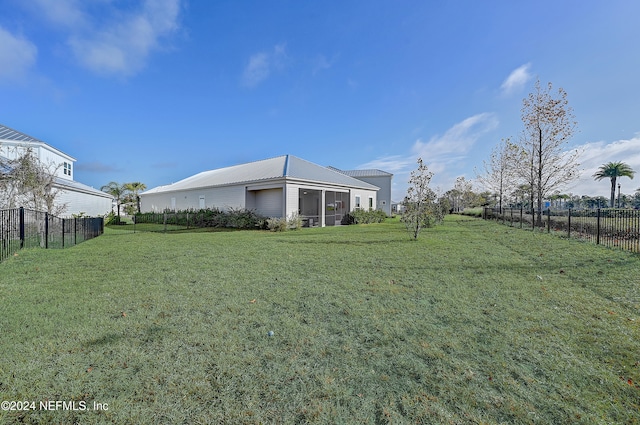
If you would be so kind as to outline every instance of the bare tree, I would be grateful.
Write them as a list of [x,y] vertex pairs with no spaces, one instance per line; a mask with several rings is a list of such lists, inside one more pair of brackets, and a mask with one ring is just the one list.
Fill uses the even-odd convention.
[[55,186],[57,167],[53,164],[43,164],[35,155],[29,146],[13,159],[3,158],[0,164],[0,193],[3,200],[0,207],[11,208],[23,207],[47,212],[54,215],[62,214],[66,209],[66,204],[57,203],[56,199],[62,190]]
[[566,91],[559,87],[556,98],[552,94],[552,84],[548,83],[547,88],[542,88],[539,79],[532,93],[523,100],[522,117],[524,128],[520,142],[520,151],[516,166],[525,183],[531,186],[531,204],[536,206],[536,221],[539,226],[542,222],[542,204],[544,199],[555,190],[564,186],[579,176],[578,150],[568,150],[568,142],[576,130],[577,125],[572,109],[568,104]]
[[437,195],[429,186],[433,173],[429,171],[427,167],[423,162],[421,158],[418,158],[418,169],[411,172],[411,177],[409,181],[409,187],[403,203],[404,208],[401,220],[405,223],[407,229],[411,234],[414,240],[418,238],[420,231],[424,228],[431,227],[444,218],[445,211],[438,201]]
[[509,137],[501,140],[499,144],[493,148],[488,161],[483,161],[483,168],[480,174],[476,169],[476,175],[478,180],[484,187],[497,195],[498,199],[498,206],[501,212],[506,191],[509,185],[513,184],[514,170],[513,164],[517,153],[517,149]]

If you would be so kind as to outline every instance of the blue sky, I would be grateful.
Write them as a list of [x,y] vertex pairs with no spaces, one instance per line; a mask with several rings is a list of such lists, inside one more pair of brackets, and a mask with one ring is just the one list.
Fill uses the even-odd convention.
[[[393,200],[401,200],[419,155],[435,174],[432,184],[445,192],[459,175],[471,179],[500,139],[518,136],[522,129],[520,113],[523,98],[532,90],[536,79],[565,89],[580,128],[570,145],[583,149],[581,179],[564,192],[608,196],[609,186],[590,177],[598,166],[607,161],[625,161],[640,173],[640,33],[637,29],[639,1],[358,1],[350,2],[155,0],[1,0],[0,11],[0,123],[44,141],[77,159],[74,179],[97,188],[111,181],[141,181],[149,187],[171,183],[202,171],[287,154],[343,169],[378,168],[394,173]],[[622,193],[631,193],[640,186],[639,180],[622,179]]]

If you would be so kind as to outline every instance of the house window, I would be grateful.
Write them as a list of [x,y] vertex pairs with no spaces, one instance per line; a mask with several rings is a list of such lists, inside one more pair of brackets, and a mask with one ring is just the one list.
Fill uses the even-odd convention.
[[369,210],[373,210],[373,197],[369,197]]
[[359,209],[360,207],[361,209],[361,197],[359,196],[355,196],[355,208]]
[[64,162],[63,167],[63,171],[64,175],[72,176],[71,175],[71,163]]

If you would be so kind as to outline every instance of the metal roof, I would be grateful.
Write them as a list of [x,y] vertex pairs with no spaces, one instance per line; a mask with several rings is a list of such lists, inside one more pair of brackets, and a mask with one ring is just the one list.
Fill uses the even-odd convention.
[[393,174],[377,169],[352,170],[341,170],[337,168],[329,166],[328,168],[354,178],[369,177],[384,177],[393,176]]
[[73,180],[69,180],[57,177],[55,179],[55,186],[56,186],[63,190],[68,190],[76,192],[82,192],[94,195],[112,199],[113,196],[105,192],[99,190],[92,187]]
[[17,141],[34,142],[43,143],[43,142],[30,136],[12,129],[0,124],[0,140],[8,140]]
[[277,157],[208,171],[202,172],[172,184],[161,186],[148,190],[144,194],[179,191],[200,188],[259,182],[280,179],[291,179],[324,184],[361,188],[378,191],[378,187],[338,172],[291,155],[284,155]]
[[0,125],[0,141],[4,140],[11,143],[7,144],[33,146],[43,147],[75,163],[76,159],[54,147],[42,141],[25,134],[12,129],[1,124]]

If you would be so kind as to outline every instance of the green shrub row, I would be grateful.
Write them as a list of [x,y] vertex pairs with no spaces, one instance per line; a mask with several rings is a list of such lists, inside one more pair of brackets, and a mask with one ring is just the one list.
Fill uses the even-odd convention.
[[294,214],[287,218],[281,218],[273,217],[266,219],[266,227],[270,230],[276,232],[291,230],[297,230],[302,228],[302,218],[298,214]]
[[345,215],[342,221],[342,224],[361,224],[378,223],[382,223],[387,217],[386,213],[381,210],[369,210],[357,209]]
[[266,218],[254,211],[241,208],[225,210],[225,211],[216,208],[212,209],[191,210],[161,213],[139,213],[135,215],[136,223],[153,223],[160,224],[164,223],[174,225],[189,227],[204,227],[225,228],[248,229],[263,229],[266,225]]

